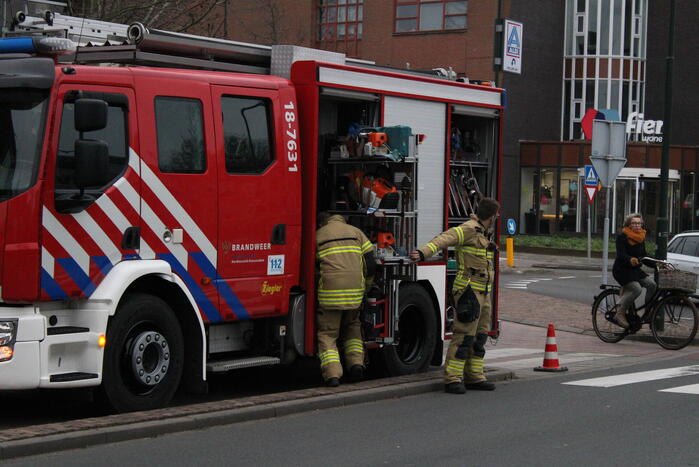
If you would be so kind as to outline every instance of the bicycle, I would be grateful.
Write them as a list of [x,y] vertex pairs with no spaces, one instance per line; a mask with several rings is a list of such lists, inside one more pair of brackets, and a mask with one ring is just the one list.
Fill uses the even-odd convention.
[[[654,263],[658,287],[648,303],[640,306],[632,304],[626,316],[630,325],[628,329],[619,325],[614,318],[617,311],[621,288],[617,285],[607,284],[600,285],[602,292],[595,297],[592,307],[592,320],[595,333],[603,341],[609,343],[619,342],[628,335],[637,333],[644,325],[648,324],[656,342],[665,349],[679,350],[691,343],[697,332],[699,322],[697,309],[690,296],[696,292],[697,274],[678,270],[669,262],[646,257],[640,260]],[[639,316],[638,311],[644,312]]]

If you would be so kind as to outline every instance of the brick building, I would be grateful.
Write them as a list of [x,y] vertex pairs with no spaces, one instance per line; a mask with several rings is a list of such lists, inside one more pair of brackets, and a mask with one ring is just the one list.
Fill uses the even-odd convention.
[[[583,230],[589,207],[580,183],[581,167],[589,162],[590,145],[584,141],[580,123],[587,109],[608,109],[625,121],[631,112],[643,113],[647,119],[662,120],[670,0],[420,0],[267,0],[253,3],[246,0],[229,0],[229,39],[267,43],[289,43],[336,51],[387,66],[425,70],[444,67],[471,79],[495,80],[508,91],[508,105],[503,132],[503,216],[518,219],[521,232],[534,233]],[[694,59],[699,42],[691,27],[699,20],[699,11],[691,0],[676,0],[674,84],[670,194],[670,225],[673,232],[699,226],[693,193],[699,191],[696,177],[699,137],[694,130],[693,111],[699,107],[699,95],[689,86],[699,81],[699,66]],[[612,194],[613,229],[619,226],[625,213],[638,210],[645,213],[652,232],[659,203],[659,144],[630,143],[628,162]],[[524,23],[522,74],[497,73],[493,70],[494,24],[499,15]],[[605,197],[602,193],[592,206],[593,229],[601,230]]]

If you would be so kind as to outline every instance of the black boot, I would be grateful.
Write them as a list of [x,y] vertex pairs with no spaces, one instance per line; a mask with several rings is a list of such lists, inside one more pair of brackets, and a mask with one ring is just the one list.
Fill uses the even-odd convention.
[[469,383],[465,384],[466,389],[475,390],[490,391],[495,390],[495,384],[487,381],[481,381],[483,382],[473,383]]
[[459,382],[450,382],[452,383],[445,384],[445,392],[455,394],[463,394],[466,392],[466,388],[465,388],[463,383]]
[[325,385],[329,387],[338,387],[340,384],[339,378],[335,377],[332,377],[325,380]]
[[350,368],[349,375],[349,381],[354,383],[357,382],[362,381],[364,377],[364,370],[363,366],[359,365],[354,365]]

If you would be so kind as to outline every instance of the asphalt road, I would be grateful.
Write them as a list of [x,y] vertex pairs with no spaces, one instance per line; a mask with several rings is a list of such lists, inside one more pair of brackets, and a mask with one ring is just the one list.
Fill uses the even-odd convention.
[[[500,287],[510,289],[523,290],[528,292],[587,304],[591,304],[595,295],[599,293],[602,276],[602,271],[572,270],[563,269],[531,270],[520,273],[503,269],[500,276]],[[614,283],[610,272],[608,280]]]
[[[178,466],[191,465],[341,466],[388,465],[452,466],[469,465],[509,466],[516,465],[663,465],[698,465],[699,449],[696,440],[699,394],[660,391],[687,391],[686,386],[699,384],[699,366],[695,365],[697,352],[685,352],[672,359],[599,371],[555,375],[541,379],[528,379],[499,384],[495,392],[470,391],[465,395],[452,395],[436,392],[396,399],[208,429],[7,461],[5,466],[78,466],[121,465],[148,466],[158,464]],[[588,380],[612,375],[628,375],[611,382]],[[667,369],[664,376],[650,376],[642,372]]]

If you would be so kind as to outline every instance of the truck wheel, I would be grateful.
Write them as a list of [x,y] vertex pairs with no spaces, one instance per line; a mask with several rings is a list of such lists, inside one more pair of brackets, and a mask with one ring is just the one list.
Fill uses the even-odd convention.
[[388,374],[392,376],[404,375],[424,371],[428,368],[435,348],[436,338],[436,322],[434,305],[430,296],[424,288],[417,284],[409,284],[400,288],[399,295],[399,303],[398,340],[397,345],[387,345],[382,350],[383,362]]
[[183,337],[177,318],[168,305],[158,297],[144,294],[134,294],[129,296],[120,304],[114,317],[110,320],[107,331],[107,340],[104,352],[103,377],[101,391],[109,406],[118,412],[148,410],[165,406],[170,402],[179,385],[183,369]]

